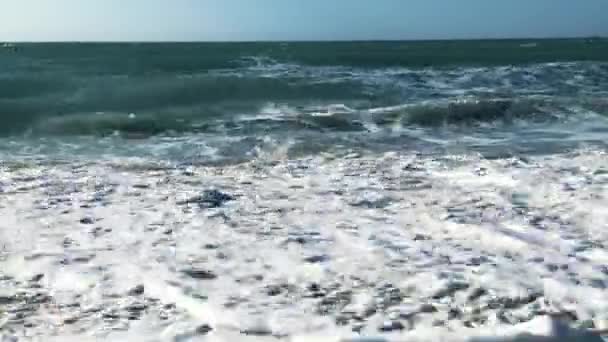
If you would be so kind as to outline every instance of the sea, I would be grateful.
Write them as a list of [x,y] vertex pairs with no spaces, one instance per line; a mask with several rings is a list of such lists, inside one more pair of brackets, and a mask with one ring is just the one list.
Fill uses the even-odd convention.
[[608,322],[608,38],[438,41],[183,43],[8,43],[0,45],[0,341],[338,341],[574,341],[600,341]]
[[192,43],[84,43],[6,44],[0,50],[0,151],[6,156],[64,158],[105,155],[134,156],[198,164],[243,162],[280,147],[288,156],[303,156],[329,151],[335,153],[346,150],[389,151],[415,150],[421,153],[456,153],[460,151],[475,151],[489,156],[524,153],[554,153],[584,145],[603,146],[605,140],[608,84],[608,41],[601,39],[565,39],[561,40],[525,40],[352,42]]

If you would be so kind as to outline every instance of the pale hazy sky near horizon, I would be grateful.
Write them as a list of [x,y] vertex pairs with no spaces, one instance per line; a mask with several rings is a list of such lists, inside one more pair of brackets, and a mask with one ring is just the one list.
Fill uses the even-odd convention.
[[271,40],[334,40],[478,38],[603,36],[608,35],[608,0],[211,0],[0,0],[0,40],[7,41],[85,41],[89,40],[122,41],[144,41]]

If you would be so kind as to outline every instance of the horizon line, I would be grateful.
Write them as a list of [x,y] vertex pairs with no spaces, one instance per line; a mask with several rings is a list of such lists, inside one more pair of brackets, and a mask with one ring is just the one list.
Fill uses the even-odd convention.
[[566,40],[589,39],[608,39],[608,34],[604,35],[553,36],[555,37],[539,36],[505,37],[484,38],[480,37],[460,38],[428,38],[420,39],[416,38],[406,39],[294,39],[288,40],[277,39],[257,40],[253,39],[249,40],[57,40],[0,40],[0,43],[11,43],[15,44],[32,43],[90,43],[94,44],[99,43],[221,43],[303,43],[344,43],[405,42],[435,42],[458,41],[505,41],[528,40]]

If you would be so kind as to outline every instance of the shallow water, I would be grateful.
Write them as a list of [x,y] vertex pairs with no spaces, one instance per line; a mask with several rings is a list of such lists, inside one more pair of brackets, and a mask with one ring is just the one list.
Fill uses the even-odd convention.
[[[606,153],[586,150],[564,155],[489,160],[471,156],[428,157],[408,154],[393,154],[261,161],[233,166],[192,166],[177,168],[134,160],[108,160],[95,163],[43,165],[5,165],[0,176],[3,249],[0,274],[6,294],[5,326],[17,335],[26,333],[38,336],[101,336],[131,339],[147,336],[152,340],[196,340],[207,334],[195,330],[207,323],[214,338],[257,339],[250,334],[280,337],[320,335],[406,337],[414,334],[460,330],[470,335],[530,320],[552,311],[567,310],[576,313],[579,324],[605,318],[607,305],[605,201],[608,167]],[[196,197],[208,189],[217,189],[228,197],[213,194]]]

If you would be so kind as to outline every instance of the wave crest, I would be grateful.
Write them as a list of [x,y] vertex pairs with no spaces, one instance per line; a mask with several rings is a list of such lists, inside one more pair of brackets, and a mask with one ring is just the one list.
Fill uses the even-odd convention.
[[249,135],[306,131],[331,132],[362,132],[389,129],[396,125],[425,127],[429,128],[447,126],[468,127],[494,123],[507,124],[545,122],[577,118],[586,113],[598,114],[597,109],[607,105],[600,100],[590,100],[573,106],[569,101],[550,98],[497,98],[491,99],[468,98],[445,101],[430,101],[394,106],[371,108],[353,108],[340,104],[295,107],[286,105],[265,105],[255,110],[251,108],[249,114],[222,113],[220,108],[210,108],[203,115],[204,108],[185,110],[181,112],[166,112],[142,113],[116,112],[81,113],[45,118],[30,126],[30,131],[39,134],[72,135],[102,135],[119,134],[146,136],[163,134],[210,133],[240,135]]

